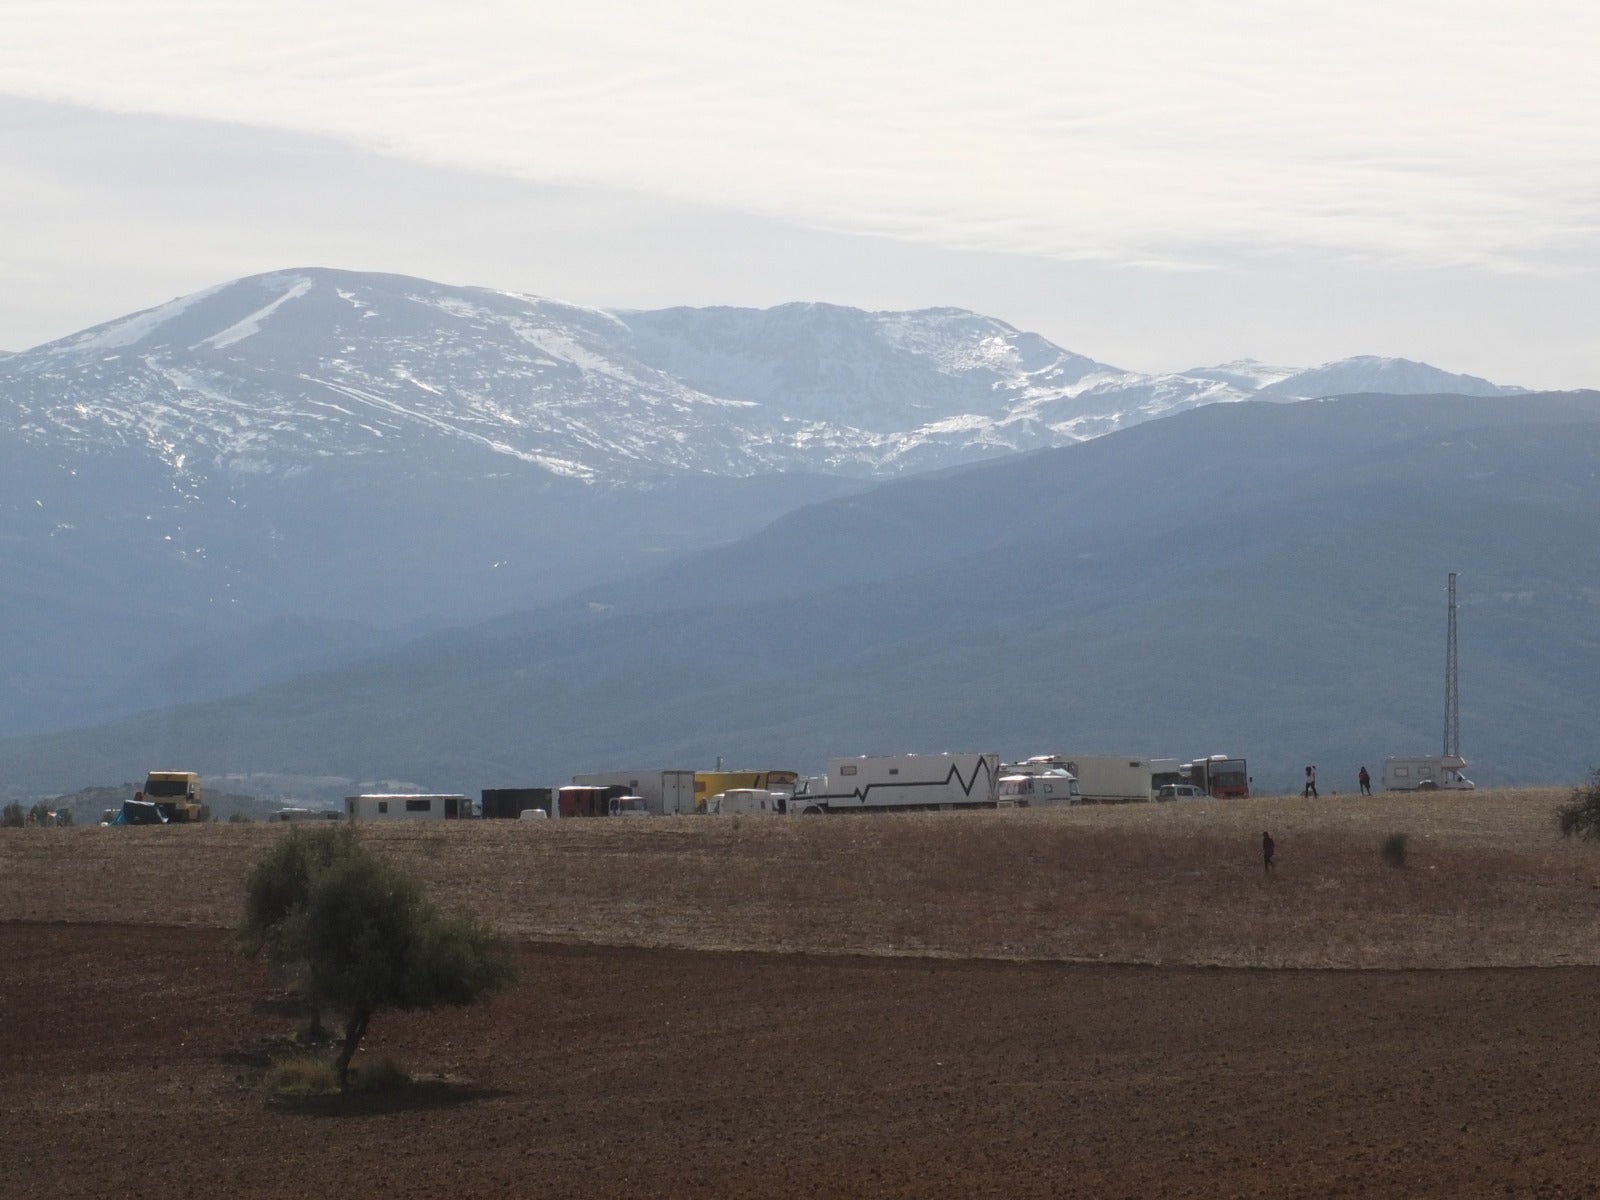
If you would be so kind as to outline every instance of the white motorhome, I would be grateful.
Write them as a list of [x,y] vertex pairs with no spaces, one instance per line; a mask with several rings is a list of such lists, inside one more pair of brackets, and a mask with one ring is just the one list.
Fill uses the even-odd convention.
[[600,787],[622,786],[631,795],[642,797],[651,815],[693,814],[695,801],[695,771],[677,769],[616,771],[577,774],[571,778],[573,786]]
[[789,813],[806,814],[859,811],[979,808],[995,808],[999,761],[996,754],[946,754],[871,756],[830,759],[827,775],[802,781],[788,807]]
[[997,802],[1000,807],[1044,807],[1080,803],[1079,781],[1069,771],[1058,768],[1043,771],[1003,774],[998,781]]
[[473,801],[466,796],[453,794],[363,794],[346,798],[346,814],[350,819],[379,820],[411,819],[434,820],[469,818],[475,815]]
[[1465,759],[1453,756],[1391,757],[1385,759],[1383,771],[1383,788],[1387,791],[1452,790],[1475,790],[1475,783],[1461,774],[1466,764]]

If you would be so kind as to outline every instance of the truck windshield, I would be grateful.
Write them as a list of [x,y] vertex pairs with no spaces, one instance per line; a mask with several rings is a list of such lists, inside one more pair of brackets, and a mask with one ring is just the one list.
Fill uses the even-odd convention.
[[187,796],[189,783],[185,780],[159,779],[148,779],[144,790],[146,797],[162,797]]

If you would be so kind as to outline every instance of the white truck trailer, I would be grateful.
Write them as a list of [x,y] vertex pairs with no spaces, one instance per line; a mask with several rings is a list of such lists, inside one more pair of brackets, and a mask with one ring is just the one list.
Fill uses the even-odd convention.
[[827,775],[802,781],[788,807],[789,813],[805,814],[871,811],[943,810],[996,807],[999,756],[991,753],[946,754],[871,756],[829,759]]
[[1068,755],[1062,757],[1066,769],[1077,777],[1082,803],[1120,803],[1150,801],[1153,797],[1158,766],[1165,767],[1165,761],[1136,756],[1092,756]]
[[695,772],[691,770],[661,770],[639,770],[586,773],[573,776],[572,784],[577,786],[604,787],[619,785],[628,789],[628,794],[643,797],[650,815],[692,814],[695,806]]
[[1453,756],[1391,757],[1384,759],[1383,786],[1385,791],[1475,790],[1475,783],[1461,774],[1466,765],[1466,760]]

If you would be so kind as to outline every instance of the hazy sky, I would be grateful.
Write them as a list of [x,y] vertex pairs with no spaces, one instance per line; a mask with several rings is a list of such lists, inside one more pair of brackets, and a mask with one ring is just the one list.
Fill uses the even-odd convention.
[[1245,0],[726,2],[635,0],[201,3],[190,0],[6,0],[0,50],[0,348],[20,349],[242,274],[306,264],[393,271],[613,307],[824,300],[874,307],[967,306],[1120,366],[1163,371],[1248,356],[1304,366],[1357,353],[1399,355],[1530,387],[1600,386],[1600,4],[1590,0]]

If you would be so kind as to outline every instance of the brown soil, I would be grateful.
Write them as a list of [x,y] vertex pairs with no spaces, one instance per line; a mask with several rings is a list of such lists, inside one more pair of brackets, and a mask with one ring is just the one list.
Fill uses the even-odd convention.
[[422,1081],[370,1097],[280,1100],[265,1085],[269,1062],[287,1052],[296,1017],[268,975],[232,954],[227,934],[214,928],[16,922],[0,925],[0,1106],[8,1131],[0,1188],[5,1197],[530,1196],[1592,1196],[1600,1193],[1593,1099],[1600,1081],[1594,1038],[1600,968],[1388,972],[1166,968],[527,945],[522,983],[484,1009],[379,1015],[364,1053],[397,1058]]

